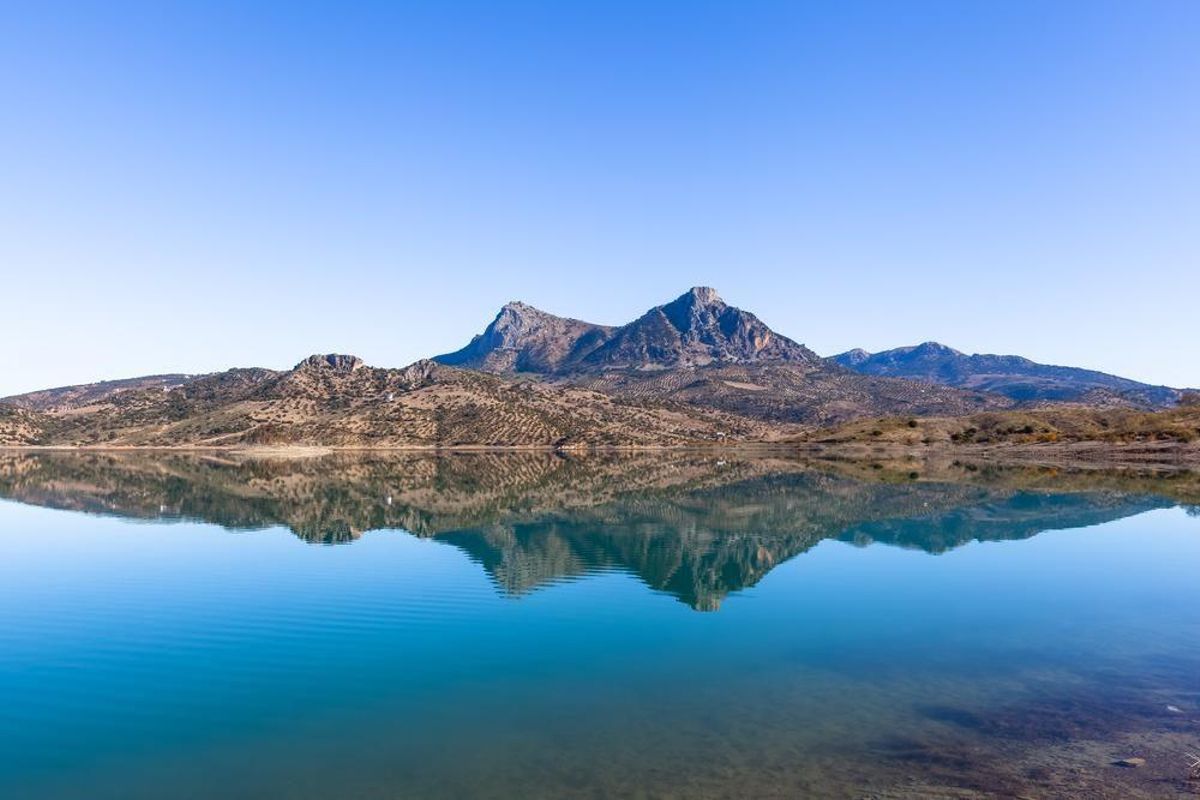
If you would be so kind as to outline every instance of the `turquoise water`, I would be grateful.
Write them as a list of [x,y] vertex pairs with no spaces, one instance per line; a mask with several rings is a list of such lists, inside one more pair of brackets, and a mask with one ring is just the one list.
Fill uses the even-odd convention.
[[[663,457],[561,464],[544,456],[255,462],[197,458],[18,456],[0,464],[0,798],[798,797],[1187,797],[1186,753],[1200,745],[1200,518],[1190,512],[1187,477],[945,469],[816,467],[780,460]],[[1138,771],[1110,766],[1129,755],[1148,759]]]

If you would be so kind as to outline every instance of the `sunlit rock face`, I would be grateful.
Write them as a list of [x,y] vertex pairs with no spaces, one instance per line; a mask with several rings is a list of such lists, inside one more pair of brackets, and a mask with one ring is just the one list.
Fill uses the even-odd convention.
[[546,374],[558,374],[624,367],[649,370],[723,363],[781,362],[819,365],[820,359],[805,347],[772,331],[753,314],[726,304],[712,287],[694,287],[673,301],[654,308],[624,326],[610,327],[552,315],[519,301],[506,304],[486,330],[460,351],[435,358],[442,363],[501,373],[528,372]]
[[645,369],[727,363],[779,362],[816,365],[821,360],[804,346],[774,332],[752,314],[725,303],[713,288],[695,287],[671,302],[652,309],[640,318],[618,330],[609,341],[585,358],[581,364],[590,367],[629,367]]
[[338,372],[347,373],[352,372],[363,367],[365,363],[358,356],[338,354],[313,355],[296,365],[296,369],[310,368],[331,369]]

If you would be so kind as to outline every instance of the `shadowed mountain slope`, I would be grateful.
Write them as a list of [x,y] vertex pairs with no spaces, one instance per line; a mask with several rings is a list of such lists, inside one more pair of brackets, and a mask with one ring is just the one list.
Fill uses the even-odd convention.
[[1148,408],[1164,408],[1177,404],[1184,393],[1180,390],[1146,384],[1093,370],[1041,364],[1019,356],[978,354],[968,355],[936,342],[927,342],[920,345],[895,349],[873,354],[857,349],[831,357],[834,362],[863,374],[912,379],[972,390],[999,394],[1019,402],[1081,402],[1093,405],[1129,405]]
[[955,416],[1008,407],[1011,402],[999,396],[913,381],[860,375],[843,369],[795,364],[720,364],[655,371],[611,370],[571,378],[573,384],[632,401],[685,403],[693,407],[718,409],[775,424],[833,425],[857,418],[883,416]]

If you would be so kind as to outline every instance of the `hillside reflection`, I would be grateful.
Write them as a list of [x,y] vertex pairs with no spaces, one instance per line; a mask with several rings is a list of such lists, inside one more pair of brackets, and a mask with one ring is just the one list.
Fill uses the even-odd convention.
[[85,452],[0,453],[0,497],[45,507],[150,520],[200,520],[238,531],[283,526],[308,543],[348,543],[369,531],[397,529],[453,544],[480,564],[503,592],[518,596],[542,585],[600,569],[623,569],[699,610],[715,610],[729,593],[754,585],[774,567],[830,538],[858,544],[882,543],[940,553],[972,541],[1025,539],[1045,530],[1087,526],[1200,499],[1200,479],[1193,473],[1110,472],[926,463],[816,463],[776,456],[683,453],[568,457],[549,453],[424,455],[340,454],[309,458],[266,458],[221,454]]

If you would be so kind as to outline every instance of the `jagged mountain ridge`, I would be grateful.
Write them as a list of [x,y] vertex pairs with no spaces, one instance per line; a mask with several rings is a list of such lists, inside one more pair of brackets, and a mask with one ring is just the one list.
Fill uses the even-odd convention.
[[1131,405],[1152,409],[1171,407],[1179,403],[1184,391],[1163,386],[1155,386],[1093,370],[1043,364],[1016,355],[966,354],[938,342],[926,342],[919,345],[894,349],[872,354],[858,348],[832,357],[832,361],[860,373],[885,377],[897,377],[998,394],[1020,403],[1053,402],[1080,402],[1097,405]]
[[725,303],[712,287],[694,287],[673,301],[657,306],[627,325],[611,327],[553,315],[516,301],[505,305],[492,323],[463,349],[433,358],[441,363],[499,373],[532,372],[542,374],[563,374],[618,368],[643,370],[701,366],[716,363],[746,363],[769,362],[816,364],[821,360],[813,351],[771,330],[754,315]]
[[524,304],[507,304],[489,327],[465,348],[434,360],[499,374],[538,373],[545,379],[599,391],[624,400],[714,409],[772,423],[803,424],[831,424],[862,416],[893,415],[955,415],[1006,407],[1010,402],[998,396],[906,380],[863,376],[823,359],[807,347],[777,333],[752,314],[725,303],[713,288],[695,287],[669,303],[657,306],[623,327],[606,327],[547,314]]
[[774,332],[753,314],[727,304],[710,287],[695,287],[671,302],[654,308],[636,320],[615,330],[609,339],[581,360],[580,365],[585,368],[649,369],[705,366],[714,363],[757,363],[772,362],[802,364],[819,364],[820,358],[806,347]]
[[526,373],[554,373],[578,364],[582,358],[609,340],[615,328],[553,315],[517,301],[505,304],[483,333],[475,336],[467,346],[453,353],[436,356],[433,360],[443,364],[503,374]]

